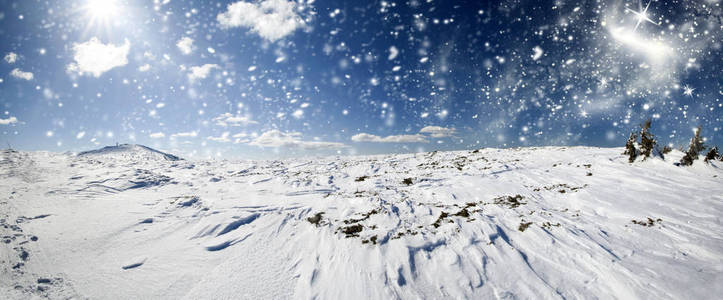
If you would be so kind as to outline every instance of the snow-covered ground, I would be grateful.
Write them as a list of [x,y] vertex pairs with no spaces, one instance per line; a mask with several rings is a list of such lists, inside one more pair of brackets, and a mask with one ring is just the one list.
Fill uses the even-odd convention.
[[251,299],[318,298],[322,299],[457,298],[583,298],[714,299],[723,294],[723,174],[723,163],[704,164],[700,159],[691,167],[673,166],[682,154],[675,150],[666,161],[656,159],[628,164],[620,148],[527,148],[271,161],[182,161],[140,146],[122,146],[78,155],[41,152],[2,151],[0,165],[0,299],[43,297],[109,299],[124,298]]

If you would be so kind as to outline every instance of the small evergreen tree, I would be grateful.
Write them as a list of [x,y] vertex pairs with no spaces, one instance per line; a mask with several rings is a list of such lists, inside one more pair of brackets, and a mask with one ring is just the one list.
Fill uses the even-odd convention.
[[634,132],[631,132],[629,137],[626,143],[625,148],[623,155],[628,155],[629,159],[629,163],[633,163],[637,157],[638,153],[638,151],[635,146],[635,143],[637,138]]
[[666,145],[666,147],[665,145],[662,151],[662,154],[666,154],[670,153],[673,149],[670,146]]
[[708,163],[708,162],[712,160],[716,160],[719,156],[719,154],[717,146],[716,147],[712,147],[708,152],[705,157],[704,162]]
[[698,159],[699,153],[701,153],[705,148],[704,142],[700,135],[702,130],[703,129],[699,126],[696,130],[694,137],[691,140],[688,149],[683,157],[680,162],[681,165],[688,166],[692,165],[694,160]]
[[[654,136],[650,131],[651,123],[651,119],[647,119],[641,126],[641,130],[640,137],[641,140],[640,145],[640,154],[644,160],[650,157],[656,149],[657,142]],[[655,151],[659,153],[659,151]]]

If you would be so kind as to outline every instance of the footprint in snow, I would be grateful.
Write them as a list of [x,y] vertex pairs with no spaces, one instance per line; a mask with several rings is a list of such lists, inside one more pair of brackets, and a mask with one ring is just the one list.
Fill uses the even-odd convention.
[[137,258],[129,261],[125,264],[122,267],[123,270],[133,269],[141,266],[145,263],[146,259],[145,257],[140,257],[142,258]]
[[153,218],[147,218],[142,220],[138,223],[141,224],[149,224],[154,222]]

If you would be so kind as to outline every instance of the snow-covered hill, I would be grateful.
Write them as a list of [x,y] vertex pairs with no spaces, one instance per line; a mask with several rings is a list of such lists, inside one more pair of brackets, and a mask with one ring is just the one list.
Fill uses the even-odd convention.
[[103,160],[92,154],[73,155],[39,152],[2,151],[0,159],[0,299],[37,297],[110,299],[125,298],[247,299],[318,298],[322,299],[457,298],[581,298],[716,299],[723,293],[723,225],[723,164],[698,161],[691,167],[674,167],[681,154],[674,151],[666,161],[656,159],[628,164],[620,148],[534,148],[422,153],[416,154],[271,161],[180,161],[137,146],[127,146],[153,155],[140,158],[115,148],[102,150]]
[[174,155],[159,151],[142,145],[132,144],[122,144],[114,146],[107,146],[100,149],[81,152],[76,155],[83,157],[107,158],[112,159],[121,159],[138,161],[155,160],[159,160],[161,159],[171,161],[177,161],[182,159]]

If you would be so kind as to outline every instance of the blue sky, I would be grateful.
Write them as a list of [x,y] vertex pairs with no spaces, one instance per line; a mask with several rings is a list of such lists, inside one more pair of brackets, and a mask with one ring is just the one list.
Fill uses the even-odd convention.
[[723,141],[721,69],[722,1],[414,1],[286,1],[81,0],[77,1],[0,1],[0,134],[0,138],[20,150],[80,151],[117,143],[140,143],[190,157],[266,158],[306,155],[361,154],[523,146],[564,145],[621,146],[630,132],[646,119],[653,118],[653,130],[662,144],[685,145],[698,124],[710,145]]

